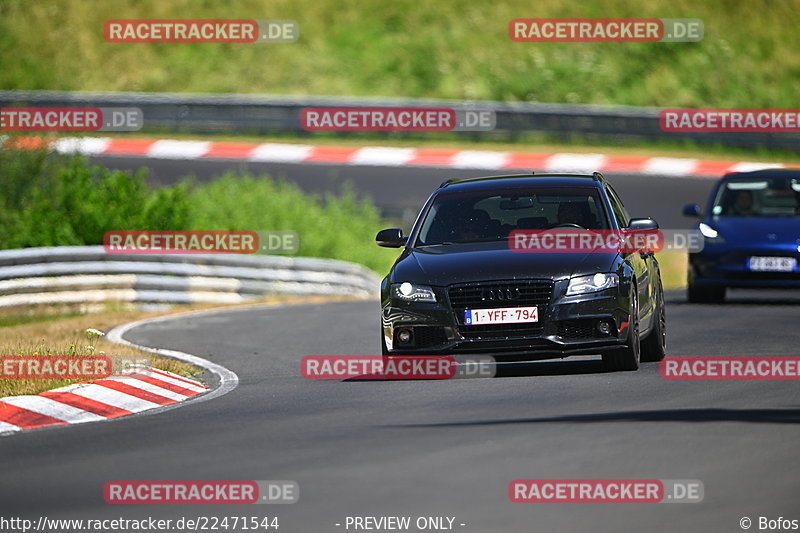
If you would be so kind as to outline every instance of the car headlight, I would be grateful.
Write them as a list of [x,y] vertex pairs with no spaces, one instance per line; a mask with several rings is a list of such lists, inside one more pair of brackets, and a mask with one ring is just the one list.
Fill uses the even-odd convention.
[[708,225],[704,223],[700,223],[698,226],[699,231],[704,237],[710,241],[715,242],[725,242],[725,239],[720,235],[718,231]]
[[618,286],[619,282],[619,278],[617,274],[607,273],[598,273],[593,275],[574,277],[570,279],[566,294],[569,295],[577,295],[595,292]]
[[394,296],[400,299],[408,301],[436,302],[435,295],[431,287],[427,286],[413,284],[408,282],[392,285],[392,292]]

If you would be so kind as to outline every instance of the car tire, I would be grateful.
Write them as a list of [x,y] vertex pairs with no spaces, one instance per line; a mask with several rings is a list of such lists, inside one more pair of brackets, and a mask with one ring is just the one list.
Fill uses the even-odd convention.
[[690,303],[720,303],[724,302],[726,293],[726,287],[704,287],[698,286],[690,282],[687,288],[687,298]]
[[629,335],[628,346],[601,354],[605,370],[610,371],[633,371],[638,370],[640,361],[641,340],[639,336],[638,307],[638,301],[637,290],[635,286],[631,284],[631,308],[629,322]]
[[642,341],[640,359],[643,362],[657,362],[662,360],[666,354],[666,315],[663,288],[659,282],[659,291],[656,302],[656,311],[657,315],[654,319],[655,323],[647,337]]

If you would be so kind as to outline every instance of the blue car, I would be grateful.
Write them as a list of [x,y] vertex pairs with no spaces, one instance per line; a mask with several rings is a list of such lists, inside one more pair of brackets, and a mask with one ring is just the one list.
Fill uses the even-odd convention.
[[689,254],[688,278],[688,301],[698,303],[723,302],[728,287],[745,288],[761,287],[784,288],[793,287],[800,288],[800,169],[771,169],[727,174],[714,186],[704,213],[697,204],[685,205],[683,215],[702,219],[696,227],[704,237],[704,248],[699,252]]

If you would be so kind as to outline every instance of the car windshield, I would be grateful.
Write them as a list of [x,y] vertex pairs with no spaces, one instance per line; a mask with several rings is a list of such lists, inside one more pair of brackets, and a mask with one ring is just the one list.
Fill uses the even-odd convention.
[[459,192],[440,194],[426,214],[415,246],[424,246],[476,242],[489,242],[506,240],[512,230],[542,230],[557,227],[595,229],[608,229],[608,222],[596,188],[569,188],[525,189]]
[[718,191],[712,211],[714,217],[742,217],[749,216],[770,217],[791,217],[800,216],[800,178],[766,178],[762,179],[732,180],[725,183]]

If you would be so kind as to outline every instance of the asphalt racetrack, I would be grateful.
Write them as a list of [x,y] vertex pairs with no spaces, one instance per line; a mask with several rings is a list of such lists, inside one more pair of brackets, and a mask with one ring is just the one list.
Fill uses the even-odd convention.
[[[415,216],[427,198],[444,179],[509,174],[521,174],[525,171],[493,171],[489,169],[454,169],[422,167],[385,167],[321,164],[299,164],[210,160],[187,160],[149,159],[137,157],[101,156],[90,158],[94,162],[113,169],[132,170],[143,168],[148,169],[148,181],[155,185],[172,184],[189,175],[196,177],[198,181],[207,181],[229,170],[245,169],[255,175],[267,174],[296,184],[305,190],[318,193],[337,192],[344,182],[350,182],[359,193],[371,196],[377,205],[390,215],[404,214]],[[703,207],[715,180],[710,178],[673,177],[617,173],[605,173],[606,177],[619,193],[632,217],[650,216],[659,222],[662,229],[683,229],[691,227],[693,221],[681,215],[682,207],[688,203],[698,203]]]
[[[563,531],[740,532],[740,518],[749,517],[757,531],[759,517],[800,519],[797,448],[800,441],[800,392],[793,381],[668,381],[660,378],[657,363],[644,363],[638,372],[603,373],[597,358],[587,357],[504,367],[496,378],[440,381],[308,381],[300,376],[300,359],[306,355],[378,355],[379,302],[373,300],[272,308],[256,307],[183,317],[135,328],[125,338],[133,342],[192,353],[229,368],[240,376],[240,385],[225,396],[158,413],[107,422],[29,432],[0,439],[1,515],[22,517],[127,518],[199,516],[279,516],[281,533],[343,532],[346,516],[453,516],[455,532],[559,532]],[[681,292],[667,293],[668,354],[672,356],[746,355],[755,356],[800,356],[800,294],[783,291],[732,291],[725,305],[689,305]],[[297,504],[240,506],[110,505],[103,501],[102,488],[107,481],[139,479],[295,480],[301,493]],[[705,496],[701,503],[559,504],[510,503],[507,492],[510,480],[519,479],[694,479],[703,481]],[[713,180],[609,175],[634,216],[651,214],[666,228],[688,226],[678,216],[683,203],[703,200]],[[281,170],[305,187],[331,170],[386,195],[408,188],[407,202],[420,202],[443,177],[461,174],[448,170],[262,165]],[[161,183],[168,181],[170,163],[184,174],[203,163],[149,162]],[[486,171],[465,171],[462,175],[481,175]]]

